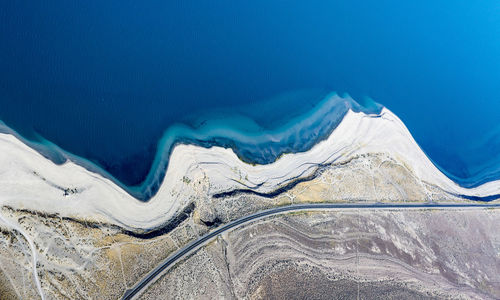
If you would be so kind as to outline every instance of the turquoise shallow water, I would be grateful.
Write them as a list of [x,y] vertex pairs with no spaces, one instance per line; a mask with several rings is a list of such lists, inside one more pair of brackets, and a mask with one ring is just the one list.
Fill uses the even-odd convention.
[[[335,93],[302,92],[290,93],[255,105],[226,109],[220,109],[204,115],[192,116],[189,121],[189,125],[181,123],[175,124],[165,131],[158,143],[158,148],[148,174],[139,185],[129,186],[120,181],[116,176],[105,169],[83,157],[78,156],[67,151],[40,136],[35,140],[26,139],[14,130],[4,124],[0,127],[0,131],[14,134],[48,158],[57,163],[62,163],[69,159],[78,163],[113,180],[135,197],[145,201],[155,194],[163,179],[168,166],[170,154],[176,144],[193,144],[205,147],[210,147],[215,145],[233,149],[240,159],[249,163],[262,164],[271,163],[284,153],[299,152],[308,150],[331,133],[342,120],[348,110],[361,111],[368,113],[379,113],[382,106],[367,99],[362,106],[347,95],[339,96]],[[302,105],[308,102],[301,113],[296,115],[279,113],[270,113],[289,103],[290,99],[294,99]],[[252,119],[248,114],[258,108],[262,111],[268,111],[268,117],[273,117],[273,122],[266,122],[267,126],[262,126],[256,119]]]
[[151,194],[166,163],[170,147],[157,153],[169,135],[171,142],[186,142],[204,145],[219,144],[235,148],[242,158],[261,163],[271,160],[280,152],[300,151],[309,147],[335,126],[344,108],[334,108],[327,120],[317,120],[281,140],[266,140],[267,132],[281,132],[296,125],[331,91],[348,92],[368,110],[373,109],[370,97],[392,110],[403,120],[427,155],[451,178],[465,186],[473,186],[500,177],[500,90],[497,85],[500,74],[500,4],[496,1],[483,1],[480,5],[466,1],[423,1],[413,4],[396,1],[321,1],[314,3],[253,1],[247,4],[224,1],[213,3],[158,1],[141,4],[131,1],[87,1],[83,3],[33,1],[29,3],[6,2],[0,5],[0,119],[27,139],[45,144],[45,154],[59,162],[66,156],[54,150],[57,146],[81,158],[81,163],[106,173],[135,195],[145,199]]

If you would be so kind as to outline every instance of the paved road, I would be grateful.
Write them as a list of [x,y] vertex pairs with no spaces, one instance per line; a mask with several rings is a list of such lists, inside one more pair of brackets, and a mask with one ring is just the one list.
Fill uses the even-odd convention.
[[176,263],[180,259],[213,239],[220,234],[242,224],[253,221],[267,216],[274,215],[286,212],[308,210],[346,209],[383,209],[398,208],[403,209],[420,208],[424,209],[447,208],[500,208],[500,204],[475,204],[461,203],[439,204],[435,203],[419,204],[366,203],[319,203],[317,204],[299,204],[273,208],[252,214],[241,218],[226,224],[190,243],[176,252],[161,263],[151,271],[140,281],[133,287],[125,292],[122,298],[124,300],[132,299],[135,296],[151,283],[157,279],[164,271]]

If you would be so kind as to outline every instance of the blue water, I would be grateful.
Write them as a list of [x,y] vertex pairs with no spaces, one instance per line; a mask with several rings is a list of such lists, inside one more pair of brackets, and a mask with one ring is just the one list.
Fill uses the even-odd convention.
[[[283,130],[287,123],[315,109],[329,91],[347,92],[370,111],[370,98],[392,110],[403,120],[419,144],[433,161],[453,179],[465,186],[471,186],[500,177],[500,4],[496,1],[482,1],[479,5],[468,1],[423,1],[413,4],[402,1],[327,1],[308,4],[303,1],[282,2],[256,1],[245,3],[231,1],[201,2],[151,1],[147,3],[132,1],[84,1],[80,3],[68,1],[3,1],[0,6],[0,119],[27,139],[48,144],[44,139],[77,156],[102,168],[131,191],[146,198],[154,191],[154,184],[144,185],[154,165],[157,149],[165,132],[176,133],[179,128],[204,127],[202,120],[223,126],[231,126],[235,132],[247,132],[253,138],[260,132]],[[260,151],[227,138],[182,140],[205,145],[216,143],[236,148],[240,156],[250,161],[266,162],[281,152],[299,151],[326,133],[335,123],[335,117],[328,122],[314,124],[325,128],[311,128],[283,141],[274,141],[272,148],[259,137]],[[248,117],[231,121],[227,119],[227,110]],[[330,116],[341,116],[339,110]]]

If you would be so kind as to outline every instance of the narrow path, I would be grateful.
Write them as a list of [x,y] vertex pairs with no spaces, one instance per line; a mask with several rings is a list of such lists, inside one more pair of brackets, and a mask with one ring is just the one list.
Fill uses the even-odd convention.
[[131,288],[125,291],[122,300],[129,300],[136,296],[151,283],[161,276],[163,272],[185,256],[206,244],[223,232],[227,231],[245,223],[257,220],[268,216],[275,215],[287,212],[312,210],[349,209],[354,209],[358,210],[365,209],[455,209],[473,209],[500,208],[500,204],[452,203],[443,204],[433,203],[414,203],[412,204],[402,203],[325,203],[319,203],[315,204],[297,204],[273,208],[255,213],[225,224],[183,247],[162,262],[147,274],[135,285]]

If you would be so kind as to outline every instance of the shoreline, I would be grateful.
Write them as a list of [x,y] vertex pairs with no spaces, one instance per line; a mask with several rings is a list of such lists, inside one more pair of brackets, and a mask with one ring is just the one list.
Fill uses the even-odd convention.
[[[168,170],[172,152],[178,145],[192,145],[205,148],[220,147],[232,150],[243,163],[254,165],[268,165],[273,163],[283,155],[306,152],[328,138],[337,127],[342,123],[344,118],[349,111],[380,115],[384,107],[376,103],[372,107],[367,108],[360,105],[348,95],[340,96],[335,93],[330,93],[310,110],[289,120],[272,130],[262,130],[262,128],[254,128],[246,132],[242,129],[237,129],[237,124],[222,120],[207,120],[204,124],[194,128],[184,124],[176,124],[167,129],[158,142],[157,150],[148,173],[141,184],[132,186],[126,185],[113,175],[97,164],[85,158],[66,151],[47,140],[36,142],[28,140],[0,121],[0,133],[5,133],[13,135],[22,142],[56,164],[61,165],[69,161],[79,165],[91,172],[110,180],[133,197],[141,201],[147,202],[158,192]],[[466,188],[474,188],[500,179],[488,172],[467,178],[459,178],[447,172],[426,155],[438,170],[459,186]],[[467,197],[466,193],[457,195]],[[482,200],[475,197],[470,200]]]
[[[178,144],[172,151],[168,168],[157,193],[147,202],[139,201],[111,180],[70,161],[57,165],[10,134],[0,134],[0,204],[55,213],[62,215],[105,220],[126,228],[152,228],[160,226],[189,204],[190,199],[210,198],[217,194],[244,189],[259,193],[269,193],[288,185],[299,179],[311,176],[321,165],[346,163],[354,157],[381,153],[397,162],[402,167],[407,170],[420,182],[435,186],[450,196],[459,195],[491,200],[500,198],[500,180],[489,182],[474,188],[463,188],[447,177],[428,159],[399,118],[384,107],[379,115],[372,115],[349,110],[341,122],[326,139],[318,143],[308,151],[283,155],[273,163],[262,165],[251,165],[241,161],[232,149],[214,146],[207,148],[192,145]],[[67,196],[65,191],[72,191]]]

